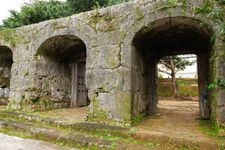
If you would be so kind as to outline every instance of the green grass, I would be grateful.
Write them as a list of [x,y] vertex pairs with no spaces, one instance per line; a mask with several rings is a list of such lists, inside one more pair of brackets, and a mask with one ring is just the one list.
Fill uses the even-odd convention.
[[225,150],[225,136],[219,136],[219,132],[220,130],[224,130],[225,129],[220,129],[220,128],[214,125],[208,120],[200,120],[199,125],[200,123],[199,129],[203,134],[207,136],[216,141],[217,147],[220,150]]
[[[180,79],[180,78],[176,80],[177,82],[177,86],[178,96],[187,97],[193,97],[198,96],[198,92],[197,79]],[[169,97],[173,96],[173,87],[171,81],[171,79],[167,79],[163,78],[162,79],[158,79],[158,96],[163,97]]]

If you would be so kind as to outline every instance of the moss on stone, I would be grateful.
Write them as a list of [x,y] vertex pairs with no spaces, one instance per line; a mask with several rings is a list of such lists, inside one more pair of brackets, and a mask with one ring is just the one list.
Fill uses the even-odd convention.
[[111,49],[110,52],[109,52],[104,56],[106,57],[105,60],[106,65],[111,68],[114,69],[120,66],[120,60],[121,56],[120,55],[120,51],[119,47],[114,48],[116,47],[113,48],[115,49]]
[[13,47],[15,47],[20,41],[21,43],[22,38],[17,34],[15,29],[5,29],[0,31],[0,36],[4,41],[8,43]]
[[106,111],[102,110],[102,109],[96,97],[94,97],[91,99],[91,103],[93,111],[91,114],[88,114],[88,121],[101,123],[105,123],[109,120],[108,117],[108,113]]
[[120,113],[122,118],[121,117],[121,122],[126,126],[130,126],[131,124],[131,94],[126,92],[118,91],[116,92],[115,92],[116,108],[116,112],[119,112]]
[[142,113],[132,118],[132,125],[136,125],[142,120],[146,117],[146,114]]
[[110,14],[106,14],[100,15],[99,12],[96,12],[94,15],[90,16],[89,21],[88,21],[93,28],[97,30],[96,27],[96,26],[98,23],[100,24],[104,24],[102,23],[106,24],[104,26],[104,31],[110,31],[114,30],[114,25],[115,19],[116,17]]
[[50,96],[45,95],[43,96],[32,99],[23,99],[21,103],[20,104],[21,107],[23,111],[27,112],[42,111],[54,109],[54,104],[55,104]]
[[131,94],[124,94],[121,92],[117,93],[115,93],[116,107],[116,112],[121,114],[122,118],[119,120],[111,119],[109,116],[109,112],[106,112],[108,111],[102,109],[97,99],[97,97],[92,98],[91,101],[91,107],[92,111],[88,113],[87,119],[88,121],[93,122],[102,123],[106,123],[111,125],[122,126],[130,126],[131,124],[131,120],[130,118],[131,114],[130,95]]
[[135,12],[136,21],[139,21],[144,18],[144,13],[139,9],[141,8],[137,8],[136,7]]

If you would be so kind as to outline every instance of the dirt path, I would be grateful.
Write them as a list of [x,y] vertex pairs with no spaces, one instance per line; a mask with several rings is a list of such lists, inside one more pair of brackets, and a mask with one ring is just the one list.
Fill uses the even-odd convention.
[[159,102],[158,107],[159,108],[156,116],[148,117],[149,118],[143,120],[137,127],[138,130],[143,132],[156,133],[156,134],[168,137],[177,138],[193,141],[202,141],[200,140],[208,141],[212,141],[204,135],[199,131],[199,108],[198,102],[194,101],[183,101],[169,100],[165,100],[161,99]]

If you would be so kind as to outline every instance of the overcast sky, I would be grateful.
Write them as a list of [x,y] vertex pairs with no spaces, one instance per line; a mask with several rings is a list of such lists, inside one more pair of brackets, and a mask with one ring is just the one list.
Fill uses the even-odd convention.
[[[10,15],[9,13],[9,9],[10,11],[11,9],[19,11],[21,6],[25,4],[23,3],[28,3],[32,1],[33,0],[1,0],[0,3],[0,24],[2,24],[2,20],[6,18]],[[66,0],[62,0],[60,1],[64,1]]]
[[9,16],[9,12],[7,12],[11,9],[18,10],[20,10],[20,8],[25,2],[29,2],[31,0],[1,0],[0,3],[0,24],[2,24],[2,20],[8,17]]

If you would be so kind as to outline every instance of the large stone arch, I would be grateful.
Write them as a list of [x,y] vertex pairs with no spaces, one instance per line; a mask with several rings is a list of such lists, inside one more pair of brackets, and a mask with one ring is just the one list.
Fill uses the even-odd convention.
[[[122,61],[124,66],[128,66],[131,68],[131,91],[132,95],[131,110],[132,118],[134,118],[141,114],[134,109],[139,104],[134,104],[138,96],[141,99],[147,99],[146,95],[140,94],[135,94],[136,88],[135,90],[135,85],[139,85],[142,84],[138,82],[134,83],[136,77],[135,73],[132,73],[134,70],[138,68],[138,65],[135,65],[134,61],[136,53],[134,49],[135,49],[133,42],[133,40],[136,36],[138,34],[151,31],[153,23],[158,20],[163,20],[161,19],[169,18],[168,19],[177,17],[179,18],[183,18],[183,20],[190,18],[192,22],[196,22],[201,30],[208,32],[210,32],[210,39],[209,44],[211,41],[211,39],[215,38],[216,44],[221,45],[217,43],[222,43],[221,39],[219,39],[216,32],[214,28],[215,24],[210,19],[205,16],[198,15],[191,10],[187,10],[184,15],[184,11],[180,8],[169,8],[167,9],[159,10],[154,12],[143,14],[142,18],[129,28],[129,34],[125,37],[124,42],[122,46]],[[217,65],[222,64],[223,60],[219,63],[218,59],[219,55],[214,55],[220,53],[223,48],[218,46],[214,47],[212,46],[208,54],[210,55],[208,58],[202,61],[198,62],[200,64],[205,62],[206,60],[209,65],[210,70],[204,70],[209,72],[209,76],[206,83],[204,83],[204,86],[212,81],[217,78],[224,78],[224,75],[220,74],[219,66]],[[221,107],[217,105],[216,106],[212,105],[212,101],[216,101],[220,103],[220,105],[224,103],[222,96],[216,95],[218,94],[215,90],[213,99],[209,98],[210,103],[212,110],[211,115],[216,116],[213,114],[219,114],[215,118],[220,124],[225,121],[221,117],[224,110],[220,109]],[[142,103],[140,107],[144,107],[147,105]],[[199,59],[204,56],[199,55]],[[218,67],[218,68],[214,69],[213,67]],[[152,96],[153,100],[154,98],[153,94]],[[153,101],[153,105],[155,105]],[[150,107],[152,106],[147,106]]]
[[[133,73],[133,84],[136,84],[140,82],[140,87],[133,86],[134,98],[134,114],[137,114],[139,110],[137,109],[147,109],[145,108],[148,104],[148,114],[155,113],[156,103],[157,105],[156,82],[156,66],[157,62],[161,57],[170,55],[189,54],[196,54],[198,57],[198,64],[200,72],[199,73],[199,92],[201,96],[206,92],[205,88],[209,82],[209,77],[205,76],[208,72],[209,65],[208,63],[210,56],[209,56],[212,48],[211,41],[212,34],[210,29],[208,26],[202,27],[201,22],[195,19],[184,17],[171,17],[169,18],[165,18],[152,22],[150,29],[146,27],[141,29],[135,36],[133,40],[133,57],[132,66],[134,66]],[[200,96],[200,116],[203,118],[209,118],[210,112],[209,113],[210,108],[208,107],[209,101]],[[145,99],[152,99],[152,101],[142,101]],[[207,104],[202,104],[203,101],[207,101]],[[203,110],[202,106],[203,107],[207,107],[207,110]],[[141,108],[136,108],[138,106]]]
[[[149,20],[147,14],[143,16],[143,18],[130,28],[130,32],[125,39],[125,43],[122,47],[123,53],[125,50],[129,52],[131,56],[127,56],[124,52],[124,58],[132,58],[130,61],[132,62],[130,66],[131,68],[131,82],[135,82],[136,75],[132,72],[140,66],[134,64],[135,55],[137,55],[137,52],[135,52],[135,47],[133,42],[133,38],[134,38],[139,34],[143,34],[146,32],[151,32],[152,28],[154,28],[154,22],[162,20],[166,18],[170,20],[175,17],[179,18],[184,21],[186,19],[189,25],[195,22],[199,29],[203,32],[209,32],[209,38],[208,42],[210,45],[214,37],[217,44],[214,45],[221,45],[217,43],[223,43],[215,31],[214,26],[215,26],[210,19],[202,16],[194,15],[193,16],[194,12],[189,12],[184,15],[179,14],[183,14],[175,9],[177,8],[172,9],[174,8],[163,11],[165,12],[153,12],[160,15],[149,17]],[[198,54],[198,66],[202,65],[208,64],[208,70],[204,70],[201,76],[205,73],[206,75],[209,70],[209,75],[206,80],[202,78],[199,82],[203,82],[205,83],[200,83],[200,87],[199,91],[202,92],[202,89],[212,81],[217,78],[224,78],[224,77],[219,70],[218,64],[222,64],[223,61],[218,61],[218,55],[214,55],[220,53],[223,48],[217,46],[209,45],[210,49],[207,52],[209,56],[205,56]],[[221,104],[224,104],[224,100],[222,103],[222,96],[217,98],[218,94],[215,90],[213,94],[208,92],[209,97],[207,105],[211,105],[211,108],[208,108],[210,112],[206,112],[200,109],[200,115],[204,118],[209,118],[210,115],[213,115],[214,119],[216,119],[220,124],[225,121],[221,114],[225,110],[220,108]],[[134,109],[138,105],[145,108],[146,104],[137,104],[135,98],[136,100],[138,96],[141,99],[147,99],[146,95],[142,94],[135,94],[136,89],[134,87],[141,84],[139,80],[139,83],[136,78],[137,83],[131,83],[132,102],[131,107],[133,119],[136,116],[141,115]],[[220,106],[214,106],[213,101],[220,102]],[[149,110],[154,112],[154,107],[148,106]],[[210,95],[214,95],[215,96],[212,100]],[[212,72],[214,71],[218,70],[218,74]],[[156,100],[154,104],[154,102],[150,105],[156,105]],[[155,99],[154,93],[151,98]],[[204,115],[205,112],[207,114],[206,117]],[[200,101],[200,108],[202,105]],[[189,53],[195,53],[194,51]],[[216,116],[215,118],[215,114],[219,114]],[[216,69],[213,67],[218,67]],[[154,90],[150,92],[154,92]],[[126,60],[130,59],[123,59]],[[129,67],[129,61],[128,64]],[[151,81],[154,82],[156,81]]]

